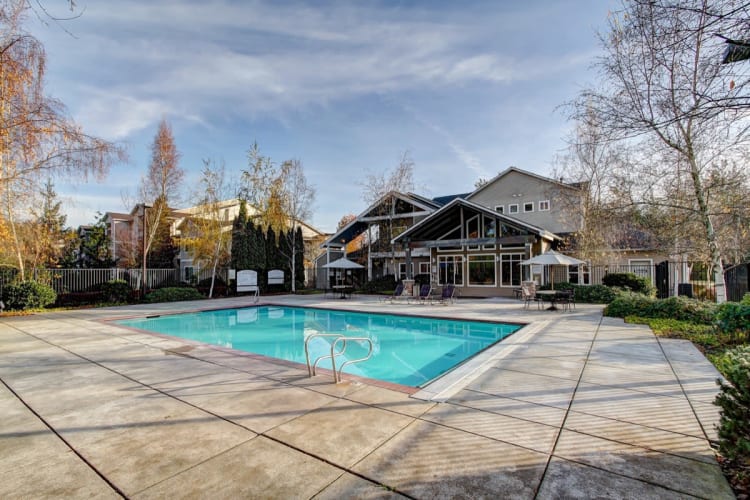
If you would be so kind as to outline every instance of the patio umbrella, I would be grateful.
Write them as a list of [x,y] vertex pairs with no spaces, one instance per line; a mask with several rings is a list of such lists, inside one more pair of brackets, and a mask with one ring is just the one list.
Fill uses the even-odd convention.
[[[579,265],[586,264],[586,262],[580,260],[560,253],[553,250],[549,251],[526,260],[522,261],[520,265],[542,265],[546,266],[555,265],[564,265],[568,266],[573,265]],[[551,284],[553,290],[554,288],[554,275],[551,273]]]
[[344,257],[342,257],[338,259],[322,266],[323,268],[336,269],[360,269],[365,267]]

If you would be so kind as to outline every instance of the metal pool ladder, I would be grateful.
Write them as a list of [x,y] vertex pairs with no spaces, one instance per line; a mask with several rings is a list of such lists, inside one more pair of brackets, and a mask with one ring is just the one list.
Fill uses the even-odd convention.
[[[330,358],[332,362],[332,369],[334,377],[334,381],[337,383],[341,382],[341,376],[343,369],[346,365],[368,360],[373,355],[373,344],[371,339],[367,337],[349,337],[339,334],[316,333],[308,336],[305,340],[304,347],[309,377],[316,375],[316,367],[321,360]],[[338,370],[336,368],[336,356],[340,356],[344,354],[346,350],[348,341],[368,342],[369,348],[366,356],[358,359],[348,360],[341,364]],[[319,356],[311,364],[309,350],[309,341],[317,337],[332,337],[336,339],[331,343],[330,354]],[[342,345],[341,350],[336,352],[336,347],[340,342]]]

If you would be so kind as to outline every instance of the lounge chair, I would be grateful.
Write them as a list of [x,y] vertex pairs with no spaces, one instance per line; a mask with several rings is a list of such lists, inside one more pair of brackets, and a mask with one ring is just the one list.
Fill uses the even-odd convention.
[[428,284],[423,284],[420,288],[418,296],[411,298],[419,303],[432,303],[434,299],[432,295],[433,288]]
[[444,286],[442,290],[440,300],[439,298],[440,303],[445,304],[454,302],[455,288],[455,284],[449,284]]
[[395,289],[392,295],[379,299],[383,302],[393,302],[394,300],[398,300],[403,298],[406,296],[403,294],[404,290],[404,284],[398,284]]

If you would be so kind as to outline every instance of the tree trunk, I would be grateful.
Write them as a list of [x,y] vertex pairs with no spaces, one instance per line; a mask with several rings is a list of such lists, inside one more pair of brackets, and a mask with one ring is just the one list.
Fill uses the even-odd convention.
[[726,289],[720,251],[712,221],[710,217],[709,208],[706,200],[701,178],[700,173],[694,158],[689,155],[690,168],[690,172],[692,179],[701,222],[703,224],[711,258],[711,265],[714,275],[714,283],[716,295],[716,302],[721,303],[726,302]]

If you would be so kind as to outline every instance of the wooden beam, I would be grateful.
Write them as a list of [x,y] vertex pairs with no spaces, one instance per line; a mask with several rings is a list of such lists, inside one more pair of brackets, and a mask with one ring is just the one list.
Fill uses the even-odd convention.
[[475,238],[471,239],[463,238],[462,239],[430,240],[421,241],[417,240],[412,241],[412,247],[420,246],[429,248],[436,247],[474,246],[481,245],[513,245],[530,243],[535,241],[536,236],[532,235],[522,235],[518,236],[513,236],[498,238]]
[[365,222],[371,222],[384,220],[388,220],[410,218],[424,216],[431,214],[432,212],[423,211],[419,212],[415,212],[404,214],[385,215],[379,216],[362,217],[357,220]]

